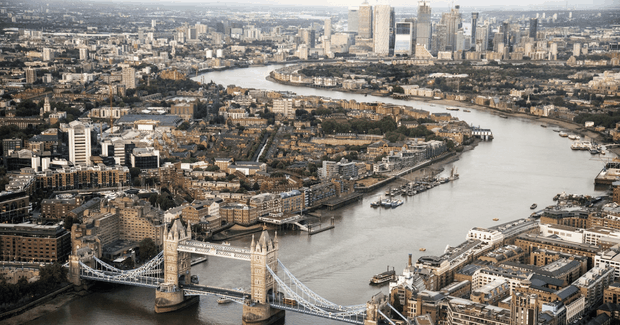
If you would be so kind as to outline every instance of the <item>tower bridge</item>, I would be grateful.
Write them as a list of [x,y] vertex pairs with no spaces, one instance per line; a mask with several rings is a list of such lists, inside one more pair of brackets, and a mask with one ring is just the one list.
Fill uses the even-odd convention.
[[[283,321],[286,311],[295,312],[355,324],[369,325],[391,323],[388,317],[390,313],[386,297],[374,297],[366,304],[343,306],[332,302],[320,296],[307,287],[292,274],[278,259],[279,244],[277,235],[272,239],[265,229],[257,241],[253,237],[250,249],[191,240],[191,227],[187,229],[176,219],[169,230],[165,228],[163,236],[163,251],[154,258],[140,267],[132,270],[122,270],[110,265],[91,255],[85,254],[76,246],[69,259],[69,280],[76,285],[81,285],[84,280],[114,283],[152,288],[156,290],[155,301],[155,312],[160,313],[176,311],[197,302],[201,295],[217,296],[243,305],[242,324],[273,324]],[[191,274],[191,254],[215,256],[246,261],[250,261],[250,291],[201,285],[197,277]]]

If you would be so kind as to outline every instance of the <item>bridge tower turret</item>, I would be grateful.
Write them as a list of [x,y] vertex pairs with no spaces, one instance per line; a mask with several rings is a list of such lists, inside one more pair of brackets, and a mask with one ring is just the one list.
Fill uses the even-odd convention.
[[246,301],[243,307],[243,324],[262,325],[272,324],[283,321],[285,314],[284,310],[280,310],[271,308],[269,301],[277,295],[277,289],[275,285],[275,281],[267,269],[267,266],[276,273],[277,271],[279,245],[276,233],[272,241],[267,230],[263,230],[259,240],[256,243],[253,235],[250,252],[251,250],[251,301]]
[[163,235],[164,255],[164,282],[156,291],[155,312],[160,313],[175,311],[190,305],[198,301],[198,297],[185,297],[180,286],[191,281],[191,253],[177,252],[178,243],[185,240],[191,240],[191,229],[186,229],[178,218],[173,224],[169,231],[165,227]]

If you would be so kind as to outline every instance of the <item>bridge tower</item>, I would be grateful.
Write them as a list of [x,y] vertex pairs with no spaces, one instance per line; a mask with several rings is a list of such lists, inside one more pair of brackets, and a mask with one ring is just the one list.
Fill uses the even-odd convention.
[[170,230],[164,229],[163,239],[164,247],[164,283],[156,290],[155,309],[155,313],[163,313],[178,310],[197,302],[199,298],[197,296],[191,297],[185,297],[182,290],[179,285],[191,281],[191,254],[176,251],[180,241],[191,240],[191,224],[187,230],[177,218],[174,222]]
[[275,285],[275,281],[267,269],[267,266],[276,273],[278,260],[278,247],[277,231],[272,241],[267,230],[263,230],[258,242],[255,242],[253,235],[251,246],[251,301],[246,301],[243,307],[243,315],[242,320],[244,325],[265,325],[283,322],[285,314],[284,310],[272,309],[268,302],[277,294],[277,289]]

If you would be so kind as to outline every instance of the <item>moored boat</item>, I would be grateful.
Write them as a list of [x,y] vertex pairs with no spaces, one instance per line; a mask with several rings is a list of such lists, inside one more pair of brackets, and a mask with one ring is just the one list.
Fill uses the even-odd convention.
[[374,201],[370,203],[370,206],[373,207],[379,207],[381,204],[380,200],[376,200],[378,201]]
[[493,221],[497,221],[500,219],[498,218],[493,218]]
[[446,107],[446,110],[455,111],[459,111],[460,109],[456,107]]
[[530,208],[531,209],[533,210],[534,209],[537,207],[537,204],[535,203],[531,205]]
[[387,282],[395,280],[396,278],[395,269],[389,270],[389,265],[386,272],[381,273],[374,275],[370,281],[371,286],[372,285],[378,285],[383,284]]
[[426,248],[420,248],[419,251],[424,251],[422,252],[426,251]]
[[463,109],[463,112],[471,112],[471,110],[467,109]]
[[562,137],[568,137],[568,134],[564,132],[559,132],[559,136]]
[[225,298],[219,298],[217,301],[218,304],[226,304],[232,302],[232,300]]

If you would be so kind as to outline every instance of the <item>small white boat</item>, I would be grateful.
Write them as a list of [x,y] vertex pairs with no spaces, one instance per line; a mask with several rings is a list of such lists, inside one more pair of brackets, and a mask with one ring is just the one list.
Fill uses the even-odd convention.
[[227,304],[232,302],[232,300],[225,298],[219,298],[217,301],[218,304]]
[[559,136],[562,137],[568,137],[568,134],[564,132],[559,132]]
[[460,109],[456,107],[446,107],[446,110],[455,111],[459,111]]

